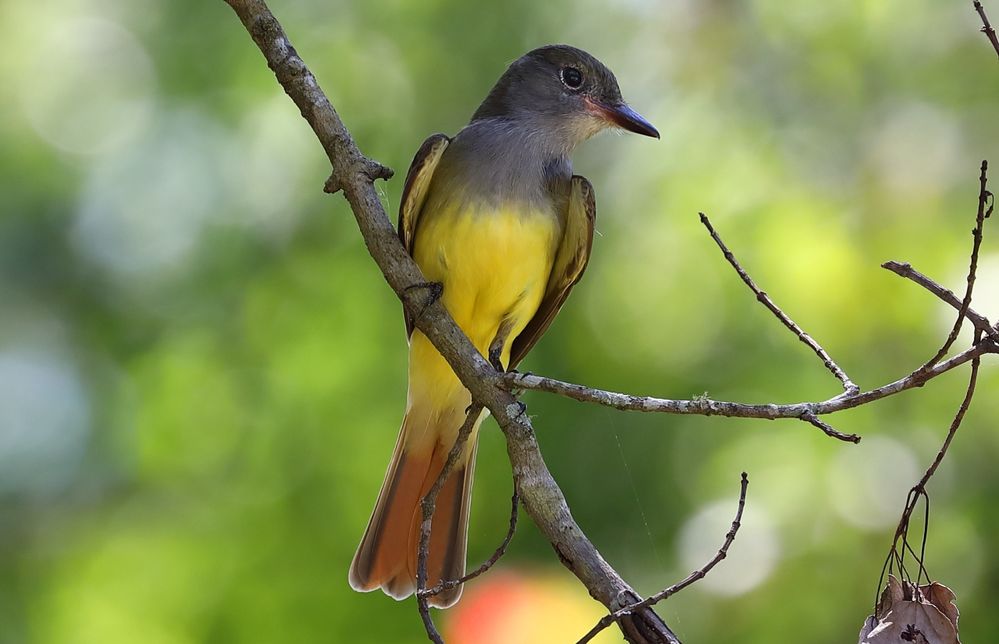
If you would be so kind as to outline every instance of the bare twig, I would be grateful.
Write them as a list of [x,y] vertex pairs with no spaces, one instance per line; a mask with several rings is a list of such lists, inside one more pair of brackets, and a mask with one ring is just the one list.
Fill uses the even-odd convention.
[[[952,291],[942,286],[912,267],[909,263],[893,261],[883,262],[882,267],[923,287],[958,311],[962,309],[962,303]],[[987,336],[995,333],[991,322],[984,316],[969,307],[966,311],[965,317],[972,322],[976,329],[981,331]]]
[[841,383],[844,389],[845,395],[852,395],[859,392],[859,388],[835,362],[821,346],[786,314],[781,310],[767,294],[758,287],[754,281],[741,266],[733,254],[724,243],[711,224],[707,216],[703,212],[699,214],[700,220],[722,252],[725,258],[736,271],[741,279],[756,295],[756,299],[775,315],[782,324],[796,335],[798,339],[812,349],[822,361],[824,365]]
[[[965,396],[952,422],[945,440],[933,461],[915,487],[920,490],[924,489],[929,480],[934,474],[948,451],[949,447],[969,408],[975,392],[981,359],[978,357],[972,360],[969,381]],[[976,337],[977,342],[980,337]]]
[[734,541],[741,524],[749,482],[747,472],[742,472],[741,477],[741,486],[736,515],[721,547],[712,559],[699,569],[694,571],[681,581],[664,589],[642,601],[605,616],[588,632],[576,643],[585,644],[611,624],[639,608],[651,606],[673,595],[706,576],[711,569],[721,561],[726,558],[728,550]]
[[980,184],[975,228],[972,230],[973,242],[966,282],[966,289],[954,324],[951,331],[943,344],[934,356],[927,361],[921,370],[928,369],[938,362],[949,350],[957,338],[968,310],[971,304],[976,276],[979,253],[982,240],[984,221],[992,213],[992,205],[989,205],[993,197],[987,188],[987,175],[988,163],[984,159],[981,164],[979,180]]
[[875,389],[849,396],[841,395],[821,402],[801,402],[789,404],[755,404],[714,400],[707,397],[699,397],[692,399],[669,399],[646,396],[640,396],[597,389],[528,373],[509,373],[504,376],[505,386],[511,389],[538,390],[570,398],[582,402],[594,403],[621,410],[687,415],[719,416],[766,419],[800,419],[808,421],[807,414],[821,416],[852,408],[878,400],[924,384],[934,378],[984,354],[999,353],[999,345],[991,338],[984,338],[971,348],[935,365],[925,372],[915,371],[897,380]]
[[846,434],[837,430],[827,423],[818,418],[814,413],[807,412],[798,418],[808,423],[819,429],[829,436],[846,442],[859,443],[862,438],[856,434]]
[[482,405],[472,402],[466,413],[466,418],[459,430],[456,440],[450,451],[439,475],[421,501],[422,520],[418,554],[417,577],[417,599],[418,609],[430,639],[439,644],[443,644],[443,640],[437,631],[429,614],[428,599],[429,595],[423,592],[426,588],[429,551],[433,515],[436,505],[436,499],[466,447],[468,439],[483,409]]
[[983,26],[980,30],[985,33],[997,54],[999,57],[999,38],[997,38],[996,30],[991,24],[986,14],[983,6],[979,0],[974,0],[973,5],[982,20]]
[[511,500],[511,511],[508,530],[501,543],[490,557],[476,569],[456,580],[444,580],[433,587],[418,591],[418,593],[427,596],[435,595],[460,585],[483,574],[496,564],[505,553],[516,531],[518,521],[519,495],[515,488]]
[[[977,356],[972,359],[968,384],[962,401],[950,424],[947,434],[935,457],[920,479],[910,490],[878,583],[879,591],[886,574],[891,574],[896,566],[904,581],[912,581],[905,564],[906,553],[910,553],[918,565],[915,584],[918,585],[924,576],[931,581],[925,565],[926,546],[929,528],[930,498],[926,486],[945,457],[954,438],[969,408],[975,394],[981,359]],[[977,271],[978,256],[983,236],[984,220],[992,214],[992,195],[987,189],[987,162],[983,161],[981,166],[979,198],[967,279],[967,285],[965,295],[958,308],[958,317],[952,330],[939,352],[922,369],[930,368],[944,355],[956,339],[965,316],[969,317],[976,326],[972,347],[982,344],[984,336],[994,336],[996,330],[984,319],[976,320],[969,312]],[[921,498],[924,502],[925,511],[920,551],[916,552],[909,542],[909,531],[912,516]],[[944,289],[946,293],[937,295],[954,306],[957,297]],[[878,601],[876,596],[875,607]]]
[[[369,252],[419,328],[441,354],[473,397],[490,410],[504,434],[522,505],[559,554],[560,561],[584,584],[591,595],[612,611],[641,599],[605,560],[574,521],[564,495],[545,464],[530,419],[514,396],[499,386],[502,377],[474,347],[454,321],[438,297],[432,298],[426,289],[411,288],[427,281],[402,245],[373,186],[373,180],[390,176],[391,171],[364,156],[326,97],[263,0],[226,0],[241,20],[289,97],[293,100],[323,146],[332,165],[332,174],[326,186],[327,192],[343,191]],[[628,641],[640,643],[680,642],[662,619],[650,608],[644,608],[617,622]]]
[[[972,360],[969,379],[964,398],[953,418],[944,441],[933,460],[917,483],[911,488],[892,542],[891,548],[884,564],[878,584],[878,590],[882,586],[885,575],[891,573],[896,565],[903,578],[912,579],[905,567],[905,552],[910,552],[918,565],[917,584],[924,575],[930,579],[925,566],[925,555],[929,517],[929,496],[926,486],[946,455],[958,429],[961,425],[975,394],[980,365],[980,356]],[[926,505],[921,547],[917,555],[907,540],[912,515],[922,497]],[[975,343],[981,342],[982,331],[976,330]],[[878,602],[875,596],[875,607]]]

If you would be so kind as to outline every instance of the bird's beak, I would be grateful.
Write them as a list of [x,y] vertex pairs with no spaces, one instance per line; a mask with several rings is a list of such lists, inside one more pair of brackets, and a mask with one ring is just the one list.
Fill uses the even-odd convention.
[[659,139],[660,135],[654,126],[624,102],[611,105],[604,104],[593,99],[586,98],[587,108],[593,113],[616,126],[632,132]]

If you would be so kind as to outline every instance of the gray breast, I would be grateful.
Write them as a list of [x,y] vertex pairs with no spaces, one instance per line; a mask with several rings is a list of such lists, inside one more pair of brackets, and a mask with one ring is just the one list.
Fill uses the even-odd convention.
[[543,131],[521,123],[497,119],[488,119],[474,122],[459,132],[445,151],[435,171],[428,201],[429,208],[454,206],[453,200],[480,205],[500,205],[523,204],[525,209],[563,212],[569,190],[572,171],[569,157],[554,149]]

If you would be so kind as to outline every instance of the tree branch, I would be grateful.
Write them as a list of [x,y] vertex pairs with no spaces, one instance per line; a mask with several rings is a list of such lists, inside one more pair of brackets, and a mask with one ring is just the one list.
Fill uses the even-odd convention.
[[727,557],[728,550],[734,541],[741,524],[749,482],[747,472],[742,472],[741,477],[741,486],[736,515],[722,545],[714,557],[699,569],[694,571],[680,582],[668,587],[644,600],[633,605],[626,607],[604,617],[588,632],[576,643],[584,644],[589,641],[608,626],[636,609],[653,605],[680,591],[705,577],[715,565]]
[[786,314],[782,311],[768,295],[758,287],[754,281],[742,267],[734,255],[723,242],[711,224],[707,216],[703,212],[699,214],[700,220],[722,252],[725,258],[736,271],[744,283],[753,291],[758,301],[774,314],[780,322],[797,336],[799,340],[813,350],[823,363],[826,368],[840,381],[844,389],[845,395],[853,395],[859,392],[859,388],[833,360],[821,346]]
[[421,500],[421,529],[418,550],[417,581],[416,597],[419,611],[430,639],[437,644],[443,644],[443,639],[437,631],[429,613],[428,598],[430,594],[426,592],[427,570],[432,523],[437,498],[444,484],[449,477],[464,450],[470,435],[482,411],[482,405],[473,402],[466,412],[466,418],[459,430],[457,438],[449,453],[440,473],[434,483]]
[[997,54],[999,57],[999,39],[997,36],[996,31],[990,23],[983,6],[979,0],[974,0],[973,5],[982,20],[983,26],[980,30],[985,33]]
[[[767,403],[757,404],[714,400],[705,396],[692,399],[670,399],[635,395],[597,389],[533,374],[512,372],[504,375],[504,385],[510,389],[543,391],[583,402],[593,403],[622,410],[683,415],[719,416],[766,419],[801,419],[809,422],[808,414],[821,416],[852,408],[878,400],[924,384],[930,380],[984,354],[999,353],[999,346],[992,338],[984,338],[969,349],[921,373],[917,370],[897,380],[872,390],[851,395],[841,395],[823,401],[782,404]],[[837,436],[838,439],[856,442],[853,435]]]
[[519,494],[515,488],[511,500],[511,511],[508,530],[501,543],[490,557],[476,569],[456,580],[443,580],[435,586],[418,592],[423,595],[428,596],[435,595],[475,578],[488,571],[505,553],[516,531],[519,513]]
[[[489,409],[504,433],[513,471],[524,508],[555,548],[563,564],[584,584],[592,596],[613,611],[642,600],[601,556],[573,518],[562,493],[543,460],[530,419],[513,395],[498,386],[502,379],[457,326],[441,302],[413,286],[427,282],[401,244],[372,184],[375,179],[391,176],[388,170],[361,154],[352,137],[263,0],[227,0],[251,36],[284,89],[312,127],[332,164],[332,175],[325,188],[330,192],[342,190],[350,205],[369,252],[419,328],[434,345],[475,399]],[[624,635],[631,643],[671,643],[679,641],[662,619],[650,608],[643,608],[618,622]]]
[[987,175],[988,165],[987,161],[983,159],[980,169],[980,187],[975,226],[972,231],[973,242],[966,282],[966,290],[951,331],[942,346],[937,352],[921,369],[925,370],[938,362],[949,350],[957,338],[972,300],[976,276],[979,253],[983,236],[984,220],[991,215],[992,207],[989,203],[992,198],[992,193],[987,190]]
[[[951,290],[944,287],[914,268],[908,263],[891,260],[883,263],[882,267],[902,277],[910,280],[923,287],[958,311],[962,309],[962,303]],[[964,314],[970,320],[977,330],[981,331],[987,336],[995,333],[991,322],[984,316],[969,307]]]

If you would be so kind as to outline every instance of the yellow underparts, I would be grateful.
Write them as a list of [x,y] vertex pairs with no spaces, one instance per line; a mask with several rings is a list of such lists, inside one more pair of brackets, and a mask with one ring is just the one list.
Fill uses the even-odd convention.
[[[512,340],[524,329],[539,307],[551,270],[561,231],[557,219],[548,213],[527,211],[520,206],[491,211],[462,211],[425,213],[417,228],[413,256],[428,281],[443,283],[443,303],[477,349],[486,357],[502,326],[505,337],[501,347],[501,362],[508,365]],[[465,408],[470,404],[470,397],[449,366],[423,334],[415,330],[410,345],[407,449],[432,449],[435,443],[452,444],[463,421]]]

